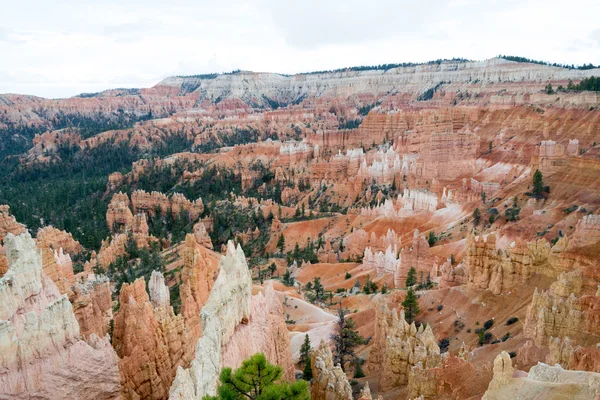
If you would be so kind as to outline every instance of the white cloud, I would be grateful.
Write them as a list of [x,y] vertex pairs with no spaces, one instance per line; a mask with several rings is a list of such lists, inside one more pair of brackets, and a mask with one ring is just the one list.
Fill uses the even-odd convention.
[[567,5],[555,0],[427,0],[420,2],[401,0],[328,0],[232,0],[227,2],[174,0],[166,3],[162,0],[75,0],[12,2],[1,0],[3,10],[0,14],[0,93],[11,92],[60,97],[118,87],[149,87],[168,75],[216,72],[237,69],[288,73],[336,68],[348,66],[459,57],[485,59],[502,53],[564,63],[600,63],[600,3],[596,1],[574,0]]

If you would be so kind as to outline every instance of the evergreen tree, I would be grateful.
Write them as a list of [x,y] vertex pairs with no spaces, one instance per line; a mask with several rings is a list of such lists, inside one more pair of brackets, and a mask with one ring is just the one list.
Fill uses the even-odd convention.
[[311,381],[309,380],[312,379],[312,372],[310,355],[312,348],[309,336],[306,333],[305,339],[301,347],[300,352],[300,358],[299,360],[302,365],[303,363],[303,373],[302,378],[307,381]]
[[283,234],[284,233],[281,233],[278,240],[277,244],[277,248],[279,249],[281,253],[283,253],[285,245],[285,238]]
[[289,270],[286,270],[283,276],[283,281],[284,285],[290,287],[294,285],[295,281],[295,280],[292,276]]
[[413,322],[416,316],[420,311],[417,299],[415,294],[412,288],[408,288],[406,299],[401,303],[404,308],[406,321],[409,323]]
[[275,272],[277,268],[275,264],[276,263],[271,263],[269,267],[269,272],[272,277]]
[[409,288],[414,285],[416,284],[416,272],[415,268],[411,266],[408,273],[407,278],[405,282],[406,283],[406,287]]
[[352,318],[348,318],[345,316],[349,313],[348,309],[343,309],[340,303],[337,315],[338,319],[337,320],[336,333],[331,335],[331,338],[334,344],[334,362],[340,364],[341,368],[345,371],[345,366],[346,362],[355,362],[356,356],[354,349],[356,346],[366,343],[364,339],[356,330],[356,325]]
[[480,208],[476,208],[473,213],[473,220],[475,225],[477,225],[480,223],[481,217],[481,213],[479,209]]
[[359,358],[358,357],[354,363],[355,368],[353,378],[357,378],[355,379],[366,377],[362,368],[363,360]]
[[537,168],[533,176],[533,194],[537,196],[541,196],[544,191],[543,175]]
[[431,247],[436,243],[437,239],[435,233],[432,231],[430,231],[427,239],[428,241],[429,246]]
[[291,383],[281,382],[283,371],[281,367],[269,363],[266,359],[265,355],[261,353],[257,353],[242,363],[242,366],[234,371],[230,368],[224,368],[219,377],[220,385],[217,391],[217,396],[205,396],[203,400],[295,400],[309,400],[310,398],[307,381],[302,380]]

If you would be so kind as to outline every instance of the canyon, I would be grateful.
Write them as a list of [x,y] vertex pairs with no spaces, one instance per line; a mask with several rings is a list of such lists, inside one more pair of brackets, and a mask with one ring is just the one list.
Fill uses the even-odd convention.
[[[360,68],[289,76],[245,71],[204,76],[170,77],[146,89],[120,89],[56,100],[14,94],[0,95],[0,137],[3,173],[0,182],[0,398],[195,399],[218,395],[223,368],[239,369],[254,354],[263,353],[269,363],[279,366],[283,384],[307,377],[308,397],[319,400],[595,398],[600,395],[600,97],[597,92],[562,88],[600,74],[600,70],[559,67],[498,57],[483,61],[446,60],[409,66]],[[343,355],[340,333],[356,340]]]

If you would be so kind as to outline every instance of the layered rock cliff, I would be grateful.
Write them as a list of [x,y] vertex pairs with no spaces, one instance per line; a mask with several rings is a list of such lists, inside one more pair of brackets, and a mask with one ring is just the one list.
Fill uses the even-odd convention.
[[41,399],[71,398],[88,399],[117,399],[119,392],[117,358],[107,338],[100,338],[93,333],[87,342],[83,339],[72,307],[66,295],[61,295],[54,283],[43,271],[41,254],[28,233],[17,236],[10,234],[5,238],[9,267],[8,271],[0,280],[0,343],[3,374],[0,378],[0,397],[16,399],[36,398]]
[[169,399],[200,399],[207,394],[215,394],[218,376],[223,365],[222,350],[229,342],[234,334],[236,327],[243,321],[249,321],[251,310],[251,299],[252,281],[245,257],[241,247],[235,248],[232,242],[228,242],[227,253],[219,262],[219,273],[211,291],[208,299],[201,312],[202,336],[196,345],[196,357],[188,369],[179,368],[176,377],[170,390]]

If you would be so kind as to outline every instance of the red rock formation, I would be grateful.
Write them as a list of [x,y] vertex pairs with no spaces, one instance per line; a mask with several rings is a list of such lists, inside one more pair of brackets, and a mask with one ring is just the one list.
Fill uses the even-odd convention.
[[525,283],[530,276],[535,273],[550,276],[557,276],[557,271],[547,265],[550,254],[550,246],[544,239],[526,244],[519,239],[503,251],[499,251],[496,247],[496,238],[493,233],[485,237],[477,237],[470,233],[467,242],[466,255],[464,264],[467,272],[469,285],[481,289],[489,289],[492,293],[497,294],[508,291],[516,285]]
[[97,277],[90,275],[85,282],[76,282],[72,289],[72,294],[70,298],[75,316],[79,325],[81,334],[86,338],[94,334],[100,337],[104,337],[109,331],[110,322],[113,318],[111,292],[110,283],[106,277]]
[[67,297],[60,294],[52,280],[43,272],[41,256],[29,234],[23,234],[17,237],[10,234],[5,239],[10,269],[0,280],[0,323],[3,327],[0,334],[2,377],[0,381],[0,397],[14,399],[48,399],[65,398],[92,399],[117,399],[119,390],[117,358],[107,338],[101,339],[92,334],[88,342],[82,339],[77,321]]
[[115,233],[122,232],[128,229],[132,226],[134,217],[129,207],[129,199],[127,194],[119,192],[119,193],[114,194],[109,204],[106,216],[107,225],[111,231]]
[[204,223],[199,222],[194,225],[193,230],[195,239],[197,243],[207,248],[212,250],[213,248],[212,242],[209,236]]
[[438,265],[438,259],[431,253],[428,241],[418,230],[415,230],[413,235],[412,246],[403,248],[400,252],[399,263],[394,275],[394,283],[396,288],[404,287],[408,273],[411,267],[415,268],[417,275],[417,283],[425,282],[430,276],[433,267]]
[[282,303],[278,296],[274,292],[272,283],[268,283],[263,292],[259,292],[251,298],[251,314],[247,323],[238,325],[234,334],[231,339],[222,349],[223,366],[238,368],[244,360],[257,353],[264,353],[269,361],[283,368],[283,379],[290,381],[294,380],[294,367],[291,354],[289,334],[285,321]]
[[79,254],[83,249],[80,243],[73,238],[71,233],[65,232],[67,231],[57,229],[51,226],[46,226],[38,230],[36,237],[36,244],[41,248],[48,247],[57,251],[62,248],[63,251],[72,255]]
[[183,250],[183,265],[181,273],[180,300],[181,298],[181,313],[189,330],[192,332],[192,336],[196,338],[193,343],[200,337],[202,330],[200,322],[200,312],[207,300],[218,273],[218,265],[196,240],[195,235],[189,234],[186,237]]
[[59,253],[47,247],[41,248],[42,254],[42,267],[45,274],[55,283],[61,294],[69,294],[72,286],[75,282],[75,277],[73,271],[72,263],[69,254],[65,255],[60,248]]
[[146,291],[144,278],[140,278],[131,284],[124,284],[121,289],[120,296],[120,307],[114,319],[113,345],[119,357],[119,371],[121,378],[121,396],[126,399],[166,399],[178,366],[185,366],[194,355],[184,354],[183,338],[187,333],[182,316],[174,316],[172,308],[166,308],[160,307],[154,308]]
[[170,211],[175,217],[182,211],[189,213],[189,217],[192,221],[198,218],[205,208],[200,198],[192,202],[179,193],[175,193],[170,199],[164,194],[157,192],[148,193],[142,190],[137,190],[132,193],[131,198],[132,208],[135,213],[144,213],[151,216],[155,215],[157,209],[164,215]]
[[10,207],[7,205],[0,205],[0,277],[7,271],[8,267],[8,261],[5,252],[4,247],[1,245],[5,237],[9,233],[16,235],[18,235],[26,231],[26,227],[16,221],[15,217],[10,214]]

